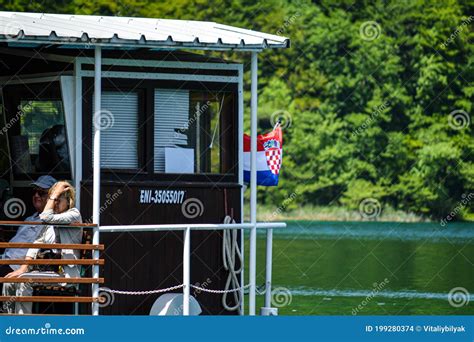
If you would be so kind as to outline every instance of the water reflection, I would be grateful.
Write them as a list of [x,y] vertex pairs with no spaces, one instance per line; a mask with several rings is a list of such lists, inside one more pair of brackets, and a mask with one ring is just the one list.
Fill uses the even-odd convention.
[[[457,308],[450,305],[447,299],[451,288],[460,287],[474,293],[474,228],[472,224],[454,223],[444,228],[435,223],[408,223],[347,222],[327,223],[291,222],[286,229],[274,232],[274,248],[273,281],[276,286],[283,286],[290,289],[294,299],[290,307],[280,308],[280,314],[349,314],[366,297],[374,292],[374,284],[379,284],[387,279],[387,283],[373,295],[373,299],[364,306],[360,314],[472,314],[474,311],[472,303]],[[259,240],[258,269],[258,282],[264,283],[265,241],[262,236]]]

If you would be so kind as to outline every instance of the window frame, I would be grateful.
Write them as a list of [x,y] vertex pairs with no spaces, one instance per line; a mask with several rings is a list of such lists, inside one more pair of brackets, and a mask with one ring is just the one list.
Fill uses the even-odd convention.
[[[143,102],[143,110],[139,112],[139,125],[140,129],[139,136],[139,147],[141,146],[139,153],[139,169],[135,170],[113,169],[101,169],[101,176],[104,181],[119,181],[123,182],[134,181],[155,181],[189,183],[238,183],[238,85],[231,83],[209,82],[156,80],[118,79],[112,78],[102,78],[102,91],[111,91],[132,89],[142,91],[144,96],[139,101]],[[183,89],[200,92],[211,91],[225,91],[232,94],[232,115],[233,134],[230,139],[229,145],[233,147],[229,153],[227,164],[233,165],[228,173],[198,173],[188,174],[166,173],[154,173],[154,94],[155,88],[170,89]],[[92,127],[93,77],[83,77],[82,81],[84,90],[82,106],[83,110],[82,127],[84,143],[82,152],[83,156],[83,181],[92,180],[92,154],[89,150],[92,146],[92,132]]]
[[67,150],[69,154],[69,172],[41,172],[15,173],[11,159],[12,158],[11,143],[10,138],[14,135],[21,133],[21,120],[15,121],[7,131],[8,146],[10,162],[9,169],[14,181],[29,181],[42,175],[50,175],[58,179],[71,179],[73,174],[72,165],[71,161],[75,157],[70,154],[70,144],[73,143],[68,140],[68,129],[66,121],[66,115],[61,90],[60,80],[52,80],[52,81],[18,84],[13,84],[2,87],[2,92],[4,111],[4,117],[7,123],[11,121],[18,111],[18,107],[22,101],[60,101],[62,105],[62,110],[64,122],[66,140],[67,144]]

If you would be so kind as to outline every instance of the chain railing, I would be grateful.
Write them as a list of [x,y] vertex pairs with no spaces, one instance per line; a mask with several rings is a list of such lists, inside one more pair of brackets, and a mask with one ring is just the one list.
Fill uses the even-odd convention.
[[[247,285],[236,288],[225,290],[214,290],[195,286],[190,283],[191,253],[191,236],[190,231],[195,230],[221,231],[225,230],[234,229],[252,230],[253,229],[263,229],[267,231],[266,254],[266,271],[265,290],[266,294],[271,293],[272,241],[274,228],[285,228],[287,223],[277,222],[258,222],[254,224],[248,223],[199,224],[173,224],[155,225],[151,224],[147,225],[120,225],[100,226],[99,233],[118,232],[166,231],[182,230],[184,234],[183,243],[183,284],[176,285],[173,289],[183,288],[183,315],[189,315],[190,291],[191,288],[205,292],[217,294],[224,294],[242,291],[241,295],[242,299],[244,295],[244,290],[249,289],[249,296],[255,297],[257,290],[255,281],[250,281]],[[147,291],[133,291],[105,290],[102,288],[103,291],[134,295],[160,293],[171,291],[170,288]],[[270,297],[267,295],[265,299],[265,306],[270,306]],[[256,273],[254,267],[251,262],[249,272],[251,274]],[[255,298],[251,298],[254,302]]]

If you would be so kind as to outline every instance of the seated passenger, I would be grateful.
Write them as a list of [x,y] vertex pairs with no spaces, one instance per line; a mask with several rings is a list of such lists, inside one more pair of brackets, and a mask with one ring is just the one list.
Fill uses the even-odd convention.
[[39,144],[38,157],[36,161],[36,170],[39,172],[52,172],[53,170],[56,172],[70,172],[70,162],[65,129],[64,125],[55,125],[45,130],[44,130],[40,138]]
[[[59,181],[53,185],[49,191],[49,197],[43,212],[39,215],[41,220],[53,225],[45,226],[34,243],[51,243],[80,244],[82,241],[82,228],[56,227],[53,224],[66,224],[83,222],[80,213],[75,207],[75,190],[67,181]],[[70,278],[76,278],[80,277],[80,271],[78,265],[64,265],[61,271],[57,270],[54,272],[50,269],[34,266],[22,265],[19,269],[7,274],[5,278],[36,276],[58,276]],[[3,296],[31,296],[33,292],[32,283],[4,283]],[[8,301],[4,303],[4,310],[9,313],[28,314],[32,312],[32,302],[16,302]],[[79,250],[61,249],[60,256],[63,259],[79,259],[80,255]],[[40,250],[32,247],[26,254],[25,260],[31,260],[36,258]],[[55,258],[53,254],[59,254],[54,248],[48,254],[47,259]]]
[[[40,221],[40,213],[43,212],[47,202],[49,189],[58,181],[50,176],[40,176],[37,181],[32,183],[33,189],[32,202],[36,212],[25,219],[26,222],[31,221],[33,222]],[[18,228],[14,237],[8,242],[15,243],[33,243],[36,239],[44,226],[24,224]],[[2,259],[24,259],[26,255],[27,249],[13,248],[6,248]],[[20,268],[20,265],[0,265],[0,277],[3,277],[7,274]]]

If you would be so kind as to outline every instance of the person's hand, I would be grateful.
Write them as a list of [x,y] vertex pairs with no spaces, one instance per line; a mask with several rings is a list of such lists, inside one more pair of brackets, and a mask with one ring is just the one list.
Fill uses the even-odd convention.
[[20,268],[16,270],[5,275],[5,278],[14,278],[18,277],[22,274],[26,272],[26,269],[22,267],[20,267]]
[[62,195],[62,194],[70,189],[69,185],[65,182],[58,182],[60,183],[56,186],[52,195],[55,198],[57,198]]

